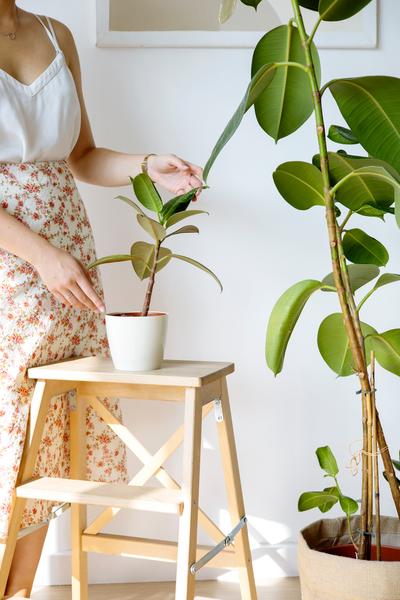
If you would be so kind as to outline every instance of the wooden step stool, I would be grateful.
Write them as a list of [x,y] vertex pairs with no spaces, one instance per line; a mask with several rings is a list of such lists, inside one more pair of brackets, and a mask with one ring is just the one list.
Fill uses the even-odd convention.
[[[87,552],[93,552],[173,561],[177,561],[176,600],[194,600],[195,576],[202,566],[239,569],[242,600],[257,600],[244,506],[226,380],[226,376],[234,371],[234,365],[229,363],[179,361],[165,361],[161,369],[149,372],[118,371],[113,366],[111,359],[91,356],[28,369],[28,376],[37,379],[31,405],[29,431],[20,470],[8,540],[0,548],[0,599],[3,595],[26,500],[32,498],[71,503],[72,551],[72,600],[88,600]],[[85,418],[87,405],[91,406],[144,465],[128,485],[85,481]],[[176,401],[184,403],[184,424],[153,456],[139,441],[102,403],[98,397],[114,397],[148,400]],[[37,453],[50,400],[53,396],[76,389],[76,405],[71,407],[71,479],[46,478],[32,479]],[[226,536],[211,519],[198,507],[202,420],[214,407],[216,416],[232,529]],[[178,544],[174,542],[99,533],[122,508],[174,513],[179,516]],[[169,474],[162,465],[183,442],[183,479],[181,487]],[[215,547],[197,546],[197,522],[216,543]],[[87,524],[86,507],[89,503],[107,507],[91,524]],[[158,488],[144,486],[154,475],[164,487]]]

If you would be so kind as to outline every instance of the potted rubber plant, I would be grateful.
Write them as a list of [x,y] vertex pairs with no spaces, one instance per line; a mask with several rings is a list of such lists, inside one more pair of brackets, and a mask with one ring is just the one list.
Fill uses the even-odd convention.
[[[104,256],[87,265],[89,269],[105,264],[124,262],[129,262],[140,281],[147,280],[147,284],[142,309],[123,312],[111,312],[105,314],[106,328],[112,361],[115,367],[120,370],[139,371],[146,371],[160,368],[163,360],[168,317],[166,313],[157,311],[150,311],[151,303],[157,274],[174,259],[185,262],[207,273],[215,280],[222,291],[221,282],[213,272],[201,263],[189,257],[174,253],[164,244],[173,236],[199,233],[199,229],[193,224],[181,225],[181,221],[207,212],[202,210],[187,210],[200,188],[195,188],[189,192],[175,197],[164,203],[155,185],[145,172],[131,179],[137,202],[125,196],[116,196],[135,210],[138,225],[151,237],[151,242],[143,241],[135,241],[131,246],[130,253]],[[152,216],[147,215],[144,209],[150,212]]]
[[[400,489],[376,404],[376,365],[400,377],[400,327],[383,332],[362,320],[363,307],[373,295],[380,294],[385,286],[400,281],[400,274],[381,272],[388,262],[389,254],[383,243],[364,230],[373,219],[383,219],[389,226],[400,222],[400,79],[389,76],[360,76],[340,78],[321,84],[321,65],[314,37],[323,21],[344,21],[364,9],[372,0],[286,0],[292,9],[291,21],[266,33],[257,44],[252,57],[251,80],[239,106],[218,140],[204,169],[205,182],[218,155],[238,128],[246,112],[253,106],[260,128],[276,142],[294,133],[313,115],[315,120],[315,146],[318,154],[282,164],[272,173],[276,188],[284,200],[299,211],[320,210],[322,227],[326,232],[326,251],[332,265],[332,273],[294,283],[276,302],[268,321],[266,337],[266,363],[276,376],[282,371],[287,347],[305,305],[315,293],[336,294],[341,311],[327,316],[317,328],[316,340],[322,359],[338,377],[352,377],[358,380],[356,400],[360,407],[360,429],[362,433],[360,499],[349,498],[340,488],[338,464],[329,445],[317,449],[317,460],[330,484],[317,491],[303,492],[298,501],[299,510],[318,509],[323,515],[338,505],[345,516],[333,519],[323,518],[302,530],[299,540],[299,563],[303,600],[380,600],[399,597],[400,565],[399,549],[400,543]],[[383,464],[383,474],[388,484],[398,518],[380,516],[380,459]],[[324,99],[331,93],[346,123],[327,128],[324,111]],[[222,0],[219,20],[228,19],[236,7],[236,0]],[[315,14],[315,25],[307,32],[303,19],[304,8]],[[365,152],[360,155],[347,151],[348,147],[359,143]],[[262,0],[240,0],[256,9]],[[311,139],[302,145],[309,149]]]

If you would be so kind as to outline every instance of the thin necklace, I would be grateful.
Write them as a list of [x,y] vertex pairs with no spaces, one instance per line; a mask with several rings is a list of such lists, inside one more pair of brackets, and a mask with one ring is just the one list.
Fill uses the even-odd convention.
[[4,37],[8,37],[12,41],[16,39],[16,35],[19,25],[18,7],[16,7],[16,28],[13,32],[5,33],[7,34],[1,33],[0,35]]

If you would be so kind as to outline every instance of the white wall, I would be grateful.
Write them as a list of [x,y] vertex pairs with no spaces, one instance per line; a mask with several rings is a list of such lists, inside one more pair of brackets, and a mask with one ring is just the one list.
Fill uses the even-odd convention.
[[[304,278],[324,276],[330,269],[323,210],[298,213],[278,197],[270,175],[275,166],[288,159],[308,160],[317,149],[311,121],[293,136],[276,145],[260,131],[252,114],[248,117],[217,163],[210,178],[211,189],[204,193],[200,206],[210,211],[210,217],[199,217],[201,237],[176,240],[175,249],[194,256],[216,270],[226,287],[222,296],[208,277],[182,264],[172,265],[160,275],[154,306],[170,312],[170,326],[167,351],[169,357],[236,361],[237,373],[230,378],[232,406],[257,578],[295,573],[295,542],[298,528],[319,516],[316,512],[298,515],[296,506],[299,493],[323,484],[314,454],[315,447],[329,443],[340,459],[343,487],[357,497],[360,478],[352,478],[346,467],[350,460],[349,444],[361,437],[356,379],[337,380],[320,358],[316,346],[316,328],[324,316],[338,309],[334,295],[317,295],[307,307],[290,344],[284,372],[276,380],[266,368],[263,357],[265,328],[269,312],[280,293],[294,282]],[[95,0],[24,0],[20,5],[65,21],[75,34],[83,69],[87,105],[98,145],[131,152],[172,152],[203,165],[220,131],[238,103],[248,81],[251,50],[224,49],[99,49],[95,47]],[[323,51],[322,56],[324,81],[341,75],[384,74],[400,76],[398,30],[400,2],[387,0],[381,3],[380,49],[368,51]],[[112,198],[120,191],[80,185],[93,224],[98,253],[125,252],[140,233],[130,209]],[[179,424],[180,407],[124,403],[126,420],[152,450]],[[91,557],[91,581],[125,581],[174,578],[173,565],[105,557]],[[212,418],[207,425],[202,478],[204,507],[228,530],[214,428]],[[126,265],[102,267],[108,310],[135,308],[141,304],[143,289]],[[52,528],[37,582],[65,582],[68,575],[68,519],[64,517]],[[398,424],[399,383],[394,377],[378,370],[379,409],[394,453],[400,448]],[[364,319],[382,330],[398,326],[397,310],[400,287],[385,288],[366,306]],[[175,536],[176,521],[147,520],[139,513],[127,515],[118,522],[125,533]],[[398,231],[392,221],[387,226],[371,220],[366,229],[388,243],[391,252],[390,271],[398,272]],[[338,113],[326,94],[328,122],[339,122]],[[385,486],[383,512],[394,512]],[[179,476],[178,462],[172,462],[172,471]],[[217,572],[205,571],[208,578]]]

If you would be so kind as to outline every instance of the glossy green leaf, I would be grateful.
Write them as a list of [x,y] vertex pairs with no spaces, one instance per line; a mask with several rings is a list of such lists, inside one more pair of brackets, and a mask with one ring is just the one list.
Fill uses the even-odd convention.
[[214,147],[210,156],[204,168],[203,177],[204,181],[207,181],[209,173],[216,159],[224,147],[232,137],[238,128],[245,114],[254,103],[259,96],[271,82],[275,74],[275,66],[272,64],[266,64],[254,75],[239,106],[225,128]]
[[[154,255],[155,249],[154,245],[144,242],[136,242],[132,245],[130,258],[134,269],[139,279],[143,280],[149,277],[154,261]],[[167,265],[171,258],[172,253],[168,248],[161,247],[159,253],[158,262],[156,272],[159,271]]]
[[359,304],[359,310],[363,305],[378,289],[391,283],[400,281],[400,275],[390,273],[386,273],[381,275],[375,284],[375,285],[364,297]]
[[166,235],[166,231],[164,227],[158,222],[142,214],[137,214],[137,220],[140,226],[148,233],[152,236],[155,241],[163,241]]
[[389,284],[400,281],[400,274],[385,273],[380,276],[375,285],[373,289],[373,291],[375,291],[380,288]]
[[[365,285],[374,279],[379,275],[380,271],[378,267],[374,265],[366,264],[356,264],[352,265],[348,265],[348,270],[351,288],[352,288],[353,292],[357,290]],[[331,273],[322,279],[322,284],[326,286],[335,287],[333,273]]]
[[275,375],[281,372],[288,343],[295,326],[306,303],[312,294],[316,291],[321,288],[321,282],[316,280],[305,280],[297,283],[284,292],[275,305],[271,313],[268,324],[266,338],[266,359],[268,367],[272,370]]
[[323,179],[320,171],[313,165],[309,163],[300,162],[287,162],[279,166],[273,175],[274,181],[277,188],[280,193],[285,200],[294,207],[300,210],[306,210],[316,205],[324,205]]
[[263,1],[261,0],[241,0],[242,3],[246,5],[254,8],[257,10],[258,5]]
[[327,503],[331,503],[335,504],[337,501],[337,496],[333,493],[326,490],[321,491],[316,491],[306,492],[301,495],[298,502],[298,511],[303,512],[315,508],[319,508],[322,506],[326,506]]
[[400,173],[400,79],[392,77],[380,76],[369,76],[367,77],[336,80],[331,83],[329,87],[344,118],[353,132],[367,152],[372,156],[386,161]]
[[186,262],[207,273],[214,279],[220,288],[221,293],[223,291],[223,287],[221,282],[217,276],[208,268],[194,259],[185,256],[174,254],[172,254],[172,257],[182,261]]
[[[318,333],[318,347],[321,355],[326,363],[337,375],[345,377],[355,373],[355,369],[350,348],[348,339],[343,322],[343,318],[341,313],[334,313],[325,318],[321,324]],[[361,323],[362,332],[365,337],[376,333],[375,329],[365,323]],[[366,351],[367,362],[370,363],[370,352]],[[369,350],[370,345],[367,337],[366,342],[366,346]]]
[[122,254],[120,255],[111,255],[100,258],[93,261],[88,265],[87,264],[86,269],[90,269],[100,265],[105,264],[121,262],[130,261],[132,256],[128,255]]
[[[392,173],[387,170],[392,168],[386,162],[376,159],[351,156],[343,152],[328,152],[330,177],[332,185],[336,185],[352,172],[353,176],[349,178],[336,190],[336,200],[353,211],[359,212],[363,206],[368,205],[385,210],[393,204],[394,198],[394,182],[391,178]],[[319,155],[313,157],[313,164],[319,167]]]
[[346,514],[346,515],[350,515],[355,514],[358,510],[358,505],[357,501],[349,497],[340,495],[339,499],[340,505],[342,509]]
[[157,213],[161,211],[163,206],[162,200],[151,179],[146,173],[142,173],[133,178],[135,179],[130,178],[132,183],[135,194],[137,198],[145,208]]
[[170,237],[174,235],[186,234],[193,233],[199,233],[199,229],[195,226],[191,225],[187,225],[187,226],[182,227],[168,234],[166,237]]
[[338,465],[334,455],[329,446],[325,446],[323,447],[319,447],[316,451],[317,458],[320,466],[329,476],[335,477],[338,475],[339,471]]
[[164,205],[160,213],[160,217],[163,224],[168,221],[169,218],[177,213],[184,212],[195,197],[200,188],[194,188],[188,192],[182,195],[173,198]]
[[[379,269],[374,265],[348,265],[347,268],[349,274],[350,284],[351,288],[354,292],[368,283],[374,279],[379,276]],[[336,287],[334,278],[332,273],[328,273],[330,274],[323,278],[322,283],[325,286],[332,287]],[[329,289],[326,290],[322,287],[322,291],[333,291]]]
[[319,5],[319,11],[321,18],[325,21],[339,21],[348,19],[359,12],[372,1],[370,0],[320,0]]
[[324,488],[324,491],[328,492],[331,496],[335,496],[337,500],[333,501],[333,500],[328,501],[324,504],[319,506],[319,510],[323,513],[327,513],[328,511],[332,509],[339,500],[340,495],[337,486],[332,486],[334,487],[330,487]]
[[340,126],[336,125],[332,125],[329,129],[328,134],[328,138],[336,143],[340,144],[351,145],[360,143],[356,137],[350,129]]
[[372,349],[375,353],[377,360],[382,367],[400,377],[400,329],[393,329],[383,333],[372,335],[368,338]]
[[[295,131],[306,122],[313,112],[314,108],[312,96],[310,92],[310,85],[307,73],[298,67],[288,66],[280,66],[277,70],[276,74],[269,86],[264,90],[255,103],[255,110],[257,119],[262,129],[276,141],[289,135]],[[261,38],[254,51],[252,63],[252,72],[253,76],[261,67],[271,63],[294,62],[306,65],[306,58],[298,30],[290,24],[280,26],[270,31]],[[312,53],[318,79],[320,79],[320,62],[316,47],[312,43]]]
[[119,195],[115,197],[115,199],[119,199],[130,205],[136,212],[140,214],[144,214],[144,213],[138,204],[137,204],[129,198],[125,196]]
[[376,239],[368,235],[360,229],[355,228],[347,231],[343,238],[343,250],[347,259],[354,263],[361,264],[370,264],[380,266],[385,266],[389,259],[389,255],[385,247]]
[[221,24],[225,22],[232,16],[235,11],[237,3],[237,0],[220,0],[219,17],[219,21]]
[[383,210],[369,205],[365,205],[356,211],[358,215],[374,218],[379,218],[384,221],[386,215],[390,212],[391,212],[390,209]]
[[[354,292],[368,283],[374,279],[379,276],[379,269],[374,265],[348,265],[347,268],[349,274],[350,284],[351,288]],[[323,278],[322,283],[324,286],[335,287],[335,281],[333,277],[333,273],[328,273],[330,274]],[[323,291],[332,291],[330,290],[325,290],[322,288]]]
[[400,471],[400,461],[394,460],[392,460],[392,462],[396,470]]
[[201,214],[210,214],[206,211],[200,210],[186,210],[183,212],[175,213],[175,214],[168,218],[164,225],[167,229],[168,228],[187,218]]
[[320,0],[299,0],[299,5],[305,8],[312,9],[310,10],[318,11],[319,1]]

